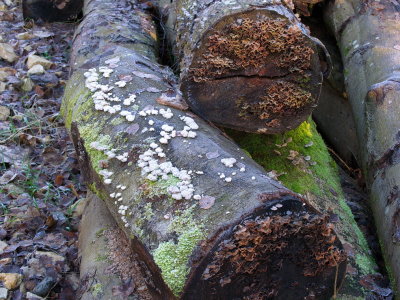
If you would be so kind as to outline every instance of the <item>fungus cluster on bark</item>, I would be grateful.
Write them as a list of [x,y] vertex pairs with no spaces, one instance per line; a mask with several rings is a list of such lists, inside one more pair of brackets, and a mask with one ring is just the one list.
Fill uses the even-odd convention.
[[322,54],[325,50],[323,45],[309,34],[308,30],[295,15],[287,1],[258,0],[244,1],[155,1],[159,8],[166,30],[168,42],[172,44],[173,52],[180,68],[181,87],[183,95],[192,110],[207,120],[222,126],[248,132],[267,133],[280,133],[295,128],[308,117],[317,104],[322,81],[322,73],[327,69],[321,65],[320,60],[330,60]]

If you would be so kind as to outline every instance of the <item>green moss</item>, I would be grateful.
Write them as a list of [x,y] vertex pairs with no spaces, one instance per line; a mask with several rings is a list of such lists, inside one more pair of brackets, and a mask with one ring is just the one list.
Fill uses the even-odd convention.
[[97,255],[97,257],[95,259],[96,262],[102,262],[107,261],[108,257],[107,255]]
[[94,193],[101,199],[106,199],[106,197],[108,197],[105,193],[105,192],[98,189],[97,190],[96,183],[94,182],[89,184],[88,185],[89,189]]
[[101,228],[103,229],[99,229],[96,233],[96,237],[99,238],[103,236],[106,229],[107,228]]
[[[321,188],[314,178],[318,178],[323,182],[330,186],[336,191],[340,191],[340,183],[334,169],[327,166],[335,166],[334,162],[330,156],[323,140],[316,130],[314,122],[308,121],[302,123],[299,127],[286,133],[278,135],[267,135],[247,134],[232,132],[234,138],[242,148],[250,153],[252,158],[265,168],[265,170],[270,171],[274,170],[278,173],[285,173],[278,178],[286,186],[295,192],[302,194],[310,192],[318,196],[321,196]],[[290,154],[290,150],[297,151],[299,155],[305,157],[310,156],[312,162],[316,162],[315,166],[308,163],[301,168],[301,165],[295,166],[292,161],[287,158]],[[282,147],[276,146],[287,142],[287,145]],[[312,141],[312,146],[304,147]]]
[[354,219],[354,217],[350,208],[345,201],[344,197],[340,197],[339,202],[339,204],[342,210],[341,216],[346,218],[348,223],[350,223],[356,236],[356,240],[352,241],[353,242],[358,243],[363,250],[367,253],[369,248],[368,244],[365,238],[363,233],[362,233]]
[[152,203],[146,203],[145,207],[144,208],[144,216],[146,220],[150,220],[154,214],[153,210],[152,209]]
[[84,126],[79,127],[81,137],[84,141],[85,145],[85,149],[90,159],[93,168],[97,173],[101,170],[100,165],[100,161],[109,159],[103,152],[96,149],[91,146],[91,142],[97,142],[102,145],[107,146],[110,150],[112,147],[112,140],[110,136],[106,135],[102,135],[99,130],[100,126],[96,126],[97,122],[93,124],[88,124]]
[[203,226],[196,223],[192,217],[194,206],[192,206],[181,213],[174,218],[169,228],[170,232],[175,232],[178,236],[177,242],[169,241],[160,243],[157,249],[153,253],[154,260],[161,270],[163,278],[174,294],[177,296],[182,292],[187,276],[190,270],[188,266],[188,261],[195,248],[205,236]]
[[125,119],[121,117],[115,117],[115,119],[114,117],[110,123],[112,125],[116,126],[121,124],[124,123]]
[[365,300],[365,298],[364,297],[360,297],[348,295],[341,295],[337,297],[336,300]]
[[86,115],[87,119],[94,111],[93,99],[90,97],[91,93],[85,86],[83,76],[73,75],[73,77],[69,80],[69,84],[65,90],[61,108],[61,113],[64,119],[66,128],[70,130],[72,122],[72,120],[77,121],[82,115]]
[[166,195],[170,197],[168,191],[167,193],[167,188],[171,186],[176,185],[180,180],[176,177],[170,174],[169,176],[168,174],[168,179],[166,180],[161,179],[156,181],[151,181],[146,179],[145,181],[147,188],[147,192],[148,192],[147,196],[151,198],[157,196]]
[[375,273],[376,266],[373,260],[369,256],[360,254],[356,254],[356,263],[358,267],[358,270],[362,271],[360,275],[367,275],[373,273]]
[[361,273],[360,275],[365,275],[375,273],[377,266],[371,255],[369,253],[369,247],[366,239],[364,235],[358,226],[351,211],[351,210],[345,201],[344,196],[339,197],[339,203],[341,210],[339,214],[341,217],[343,222],[347,225],[343,231],[347,231],[346,234],[346,241],[353,245],[358,245],[359,250],[354,261],[357,268]]
[[103,285],[100,283],[96,283],[98,284],[94,284],[91,288],[92,294],[95,298],[96,297],[103,293]]

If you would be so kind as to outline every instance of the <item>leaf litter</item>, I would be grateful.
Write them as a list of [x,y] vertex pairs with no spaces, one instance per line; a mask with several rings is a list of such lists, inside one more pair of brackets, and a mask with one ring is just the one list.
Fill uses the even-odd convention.
[[[64,127],[63,121],[59,116],[61,101],[69,70],[69,53],[76,23],[62,23],[24,22],[21,9],[16,1],[7,1],[5,10],[0,11],[0,43],[10,45],[17,59],[0,59],[0,143],[0,237],[1,241],[0,254],[0,273],[9,274],[3,276],[11,279],[12,274],[21,274],[22,280],[15,289],[7,291],[9,299],[39,298],[34,295],[46,297],[46,299],[74,299],[79,285],[79,270],[77,240],[80,215],[74,208],[85,200],[86,188],[83,184],[73,145]],[[27,60],[29,56],[37,60],[38,64],[46,64],[43,69],[38,67],[28,73]],[[4,284],[4,280],[0,281],[0,289]]]

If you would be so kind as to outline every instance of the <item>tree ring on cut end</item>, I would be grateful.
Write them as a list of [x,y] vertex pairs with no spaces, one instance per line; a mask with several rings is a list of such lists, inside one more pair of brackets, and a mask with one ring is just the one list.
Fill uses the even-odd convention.
[[317,46],[301,24],[271,10],[265,9],[257,9],[226,16],[218,20],[214,26],[204,34],[199,47],[195,48],[191,64],[187,71],[183,70],[182,83],[183,95],[194,112],[206,119],[224,127],[259,133],[280,133],[296,127],[310,115],[318,100],[322,81],[322,75]]
[[285,196],[283,201],[271,201],[261,208],[249,215],[220,234],[211,250],[199,263],[196,273],[192,275],[185,289],[184,299],[305,299],[328,299],[334,294],[334,281],[339,285],[345,277],[346,261],[346,256],[340,243],[327,216],[319,214],[309,206],[290,196]]

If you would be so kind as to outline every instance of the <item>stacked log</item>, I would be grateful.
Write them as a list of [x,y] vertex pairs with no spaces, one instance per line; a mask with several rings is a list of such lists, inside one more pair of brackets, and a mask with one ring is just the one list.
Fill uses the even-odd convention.
[[175,78],[170,70],[157,64],[157,47],[155,30],[149,17],[123,1],[92,0],[85,3],[85,18],[77,30],[72,53],[72,71],[63,102],[63,114],[73,139],[82,169],[89,187],[104,201],[114,218],[130,240],[131,246],[151,280],[146,286],[154,299],[210,299],[238,297],[252,299],[259,297],[327,299],[337,291],[345,273],[346,259],[328,216],[320,213],[306,200],[283,186],[270,176],[218,130],[191,113],[161,105],[167,103],[180,108],[180,96],[176,87]]
[[292,11],[293,6],[288,4],[290,1],[257,0],[245,1],[206,1],[160,0],[155,1],[159,8],[161,16],[165,21],[163,26],[180,68],[181,89],[184,97],[191,109],[198,115],[218,125],[243,131],[272,134],[279,133],[295,128],[308,117],[316,106],[320,92],[322,81],[322,72],[329,69],[325,48],[317,39],[311,37],[308,30],[299,20]]
[[374,296],[374,291],[362,282],[377,272],[377,267],[369,246],[363,234],[355,221],[352,213],[346,202],[347,196],[342,189],[337,166],[331,157],[326,146],[313,121],[308,120],[295,129],[280,135],[269,135],[245,134],[241,132],[231,131],[229,133],[242,149],[246,150],[256,162],[263,166],[265,170],[282,182],[289,189],[305,196],[310,203],[320,211],[328,213],[332,221],[335,225],[335,229],[348,255],[348,263],[346,277],[337,294],[337,299],[367,299]]
[[399,127],[400,107],[399,102],[400,96],[399,73],[400,45],[398,13],[399,5],[396,1],[373,1],[348,0],[344,1],[331,1],[325,12],[325,19],[335,36],[339,46],[343,60],[346,88],[351,106],[353,111],[360,148],[360,157],[359,162],[363,169],[366,177],[367,185],[370,191],[370,204],[374,214],[377,229],[386,263],[390,275],[396,289],[400,291],[400,199],[399,195],[400,177],[400,135]]

